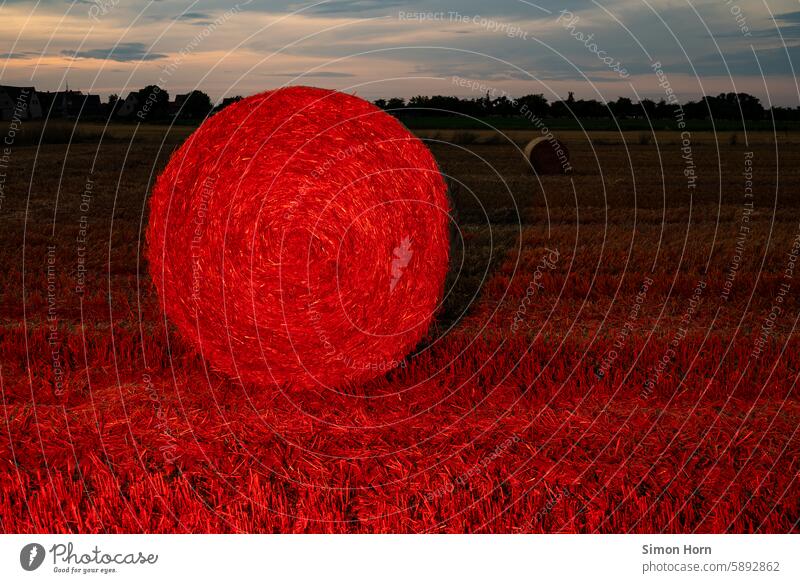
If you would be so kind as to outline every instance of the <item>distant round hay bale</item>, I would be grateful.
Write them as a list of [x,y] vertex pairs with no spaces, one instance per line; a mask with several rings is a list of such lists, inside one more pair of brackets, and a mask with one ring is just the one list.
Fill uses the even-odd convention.
[[573,172],[570,161],[568,148],[560,141],[553,137],[542,136],[534,139],[529,142],[525,148],[524,152],[526,158],[530,163],[537,174],[565,174]]

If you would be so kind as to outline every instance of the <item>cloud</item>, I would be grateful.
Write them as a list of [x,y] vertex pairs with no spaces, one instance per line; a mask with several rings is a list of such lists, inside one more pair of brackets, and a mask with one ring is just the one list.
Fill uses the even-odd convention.
[[210,14],[203,12],[188,12],[180,14],[174,17],[174,20],[186,20],[209,19],[213,17]]
[[266,77],[289,77],[296,78],[294,77],[327,78],[340,78],[355,77],[355,75],[351,73],[332,71],[315,72],[303,73],[299,72],[277,73],[273,73],[265,74]]
[[[566,7],[574,11],[592,7],[592,0],[573,0],[566,2],[562,0],[494,0],[490,3],[480,0],[460,0],[457,4],[449,0],[430,0],[423,2],[411,0],[333,0],[310,8],[310,12],[321,14],[358,16],[367,13],[395,14],[399,11],[410,13],[416,12],[429,13],[456,13],[470,17],[475,16],[517,18],[546,18]],[[300,4],[291,7],[300,8]]]
[[87,59],[110,60],[120,62],[150,61],[164,58],[168,55],[151,52],[144,43],[132,42],[130,43],[121,43],[115,47],[92,49],[84,51],[61,50],[61,54],[74,59]]
[[25,51],[21,52],[5,53],[0,53],[0,59],[27,59],[36,57],[39,54],[32,52]]
[[[760,49],[756,50],[758,61],[750,49],[724,53],[724,59],[734,79],[747,76],[760,77],[762,73],[767,77],[784,76],[791,72],[791,64],[800,62],[800,45]],[[711,55],[695,61],[695,68],[700,76],[727,75],[721,57],[717,55]],[[685,69],[685,67],[674,67],[678,70]]]
[[782,37],[785,39],[800,39],[800,11],[795,11],[774,16],[774,28],[767,28],[751,31],[752,36],[760,38],[771,38],[778,39]]
[[407,6],[409,2],[402,0],[335,0],[311,8],[310,12],[321,14],[343,14],[350,13],[361,14],[366,12],[383,11],[398,7]]
[[173,17],[173,20],[188,23],[194,25],[207,25],[212,23],[214,19],[214,16],[205,12],[186,12]]
[[776,16],[775,20],[785,22],[792,22],[800,24],[800,11],[793,11],[795,12],[784,13]]

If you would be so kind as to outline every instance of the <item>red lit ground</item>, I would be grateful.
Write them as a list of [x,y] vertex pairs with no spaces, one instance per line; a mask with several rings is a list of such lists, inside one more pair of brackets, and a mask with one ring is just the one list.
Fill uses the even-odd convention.
[[[14,148],[0,219],[2,286],[0,464],[0,531],[13,532],[797,532],[800,518],[797,299],[800,270],[791,279],[791,250],[798,234],[800,146],[796,135],[780,136],[779,181],[773,135],[752,134],[750,146],[705,134],[692,144],[699,180],[690,196],[677,138],[666,132],[649,144],[633,135],[592,135],[567,134],[576,175],[534,180],[511,145],[433,146],[443,171],[463,183],[452,190],[464,243],[455,253],[466,258],[427,345],[384,379],[342,393],[244,388],[213,372],[164,325],[142,255],[143,208],[152,171],[162,168],[168,154],[155,138],[53,146]],[[744,158],[753,150],[754,196],[745,198]],[[85,283],[80,280],[79,236],[87,238]],[[92,188],[88,208],[80,205],[89,178]]]

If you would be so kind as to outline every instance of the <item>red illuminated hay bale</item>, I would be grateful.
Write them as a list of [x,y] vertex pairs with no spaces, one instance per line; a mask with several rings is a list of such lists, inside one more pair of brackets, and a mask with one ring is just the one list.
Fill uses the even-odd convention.
[[425,335],[442,295],[448,264],[449,208],[444,181],[428,148],[392,117],[366,101],[338,92],[306,87],[290,87],[253,96],[229,106],[205,122],[172,157],[153,190],[147,236],[150,271],[167,317],[216,369],[249,383],[308,386],[318,382],[331,387],[370,379],[394,368]]
[[551,136],[542,136],[534,139],[529,142],[525,148],[524,152],[525,156],[537,174],[564,174],[571,173],[572,169],[570,164],[569,151],[567,147],[561,141]]

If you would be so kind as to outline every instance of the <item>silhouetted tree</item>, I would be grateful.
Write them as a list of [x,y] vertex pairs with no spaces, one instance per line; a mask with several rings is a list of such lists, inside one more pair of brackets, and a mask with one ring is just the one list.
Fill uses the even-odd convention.
[[656,116],[657,104],[652,100],[648,99],[644,99],[639,103],[639,107],[641,108],[643,116],[650,119],[654,119]]
[[555,118],[572,117],[570,110],[572,104],[568,101],[555,101],[550,107],[550,115]]
[[531,94],[520,97],[517,101],[518,110],[522,111],[524,105],[526,113],[528,110],[538,117],[542,118],[548,116],[550,112],[550,108],[547,99],[541,94]]
[[135,116],[138,120],[145,121],[150,121],[168,118],[169,96],[167,91],[156,85],[149,85],[137,92],[138,102],[138,107]]
[[635,108],[631,99],[624,97],[619,97],[616,102],[610,102],[608,106],[615,118],[627,118],[634,117],[637,113],[637,108]]
[[608,106],[596,100],[579,100],[572,102],[570,116],[574,116],[578,118],[607,118],[611,117],[611,111]]
[[392,98],[387,101],[386,109],[392,111],[402,110],[405,106],[405,100],[401,98]]
[[800,107],[791,108],[785,107],[773,107],[771,111],[772,115],[776,121],[789,121],[800,120]]
[[207,117],[212,110],[211,100],[207,94],[198,90],[192,90],[185,98],[181,106],[179,115],[181,118],[198,120]]
[[108,96],[108,101],[106,107],[106,111],[108,116],[113,116],[116,112],[121,103],[117,94],[112,94]]
[[519,112],[514,102],[504,95],[502,95],[494,100],[492,103],[492,113],[496,115],[500,115],[505,117],[519,115]]

